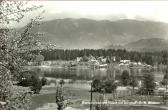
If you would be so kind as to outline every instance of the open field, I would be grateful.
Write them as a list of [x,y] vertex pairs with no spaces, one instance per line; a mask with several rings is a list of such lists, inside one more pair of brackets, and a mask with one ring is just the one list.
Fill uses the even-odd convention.
[[[89,93],[90,88],[89,85],[85,84],[65,84],[64,87],[64,93],[65,99],[69,99],[70,100],[74,103],[73,107],[78,108],[89,108],[89,105],[82,105],[81,103],[82,101],[86,101],[90,100],[90,91]],[[33,96],[31,110],[34,110],[39,107],[42,106],[47,103],[55,103],[55,95],[56,87],[52,86],[51,87],[47,86],[49,87],[43,87],[43,88],[40,94],[36,95]],[[133,106],[115,105],[111,105],[109,106],[111,110],[167,110],[164,108],[157,108],[153,106],[143,106],[145,107],[139,106]],[[98,98],[100,94],[98,93],[93,93],[93,101],[94,101]],[[112,97],[112,94],[107,94],[104,96],[109,98]],[[133,98],[137,99],[135,98],[138,98],[134,96]],[[128,99],[128,96],[127,97]]]

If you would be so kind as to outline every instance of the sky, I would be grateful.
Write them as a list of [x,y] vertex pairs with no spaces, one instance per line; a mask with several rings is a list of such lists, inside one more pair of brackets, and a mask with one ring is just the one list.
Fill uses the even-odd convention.
[[145,20],[149,20],[163,22],[168,23],[168,1],[30,1],[28,5],[43,5],[43,8],[40,9],[30,13],[27,13],[22,21],[23,22],[18,24],[14,23],[13,24],[13,25],[18,26],[22,26],[26,24],[29,20],[29,19],[38,15],[42,10],[46,10],[43,14],[44,20],[60,19],[65,18],[88,18],[98,20],[111,20],[128,19]]

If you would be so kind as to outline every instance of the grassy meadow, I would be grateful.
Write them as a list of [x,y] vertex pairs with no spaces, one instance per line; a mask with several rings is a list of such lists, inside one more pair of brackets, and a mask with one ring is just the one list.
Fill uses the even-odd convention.
[[[63,90],[64,88],[64,95],[65,99],[70,100],[73,107],[81,109],[85,109],[89,108],[89,105],[81,105],[82,101],[89,101],[90,99],[90,85],[88,84],[65,84]],[[34,95],[32,99],[32,103],[31,110],[35,110],[35,109],[40,107],[44,105],[44,104],[51,103],[55,103],[55,97],[56,87],[54,86],[44,86],[41,91],[40,94]],[[111,110],[167,110],[164,108],[160,108],[152,106],[137,106],[119,105],[109,105],[110,109]],[[99,93],[95,93],[94,91],[93,96],[93,101],[97,100],[100,95]],[[109,99],[111,96],[112,98],[112,94],[105,94],[105,97]],[[132,96],[134,97],[131,97],[136,99],[139,98],[143,98],[143,96],[141,97]],[[126,100],[130,98],[128,95],[126,98],[123,98]],[[157,100],[157,98],[152,98],[155,99]]]

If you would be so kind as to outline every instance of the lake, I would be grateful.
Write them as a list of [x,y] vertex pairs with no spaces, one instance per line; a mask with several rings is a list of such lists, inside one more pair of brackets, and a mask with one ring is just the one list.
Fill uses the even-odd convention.
[[161,81],[163,77],[164,73],[164,70],[153,69],[131,68],[123,68],[125,69],[110,67],[106,68],[94,69],[84,68],[86,69],[78,68],[60,68],[52,66],[38,66],[36,67],[29,67],[28,69],[32,70],[40,74],[46,76],[44,77],[59,78],[66,79],[83,80],[91,80],[97,78],[101,79],[114,78],[114,76],[117,80],[121,74],[122,74],[123,70],[128,70],[130,74],[134,74],[136,76],[140,78],[142,77],[144,73],[147,73],[154,74],[156,82],[157,81]]

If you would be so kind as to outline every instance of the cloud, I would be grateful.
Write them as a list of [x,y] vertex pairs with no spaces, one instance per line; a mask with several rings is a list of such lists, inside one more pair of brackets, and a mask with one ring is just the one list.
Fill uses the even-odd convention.
[[[168,6],[167,8],[168,2],[168,1],[31,1],[30,0],[29,5],[34,5],[34,4],[38,5],[42,5],[44,6],[43,9],[46,10],[46,11],[43,16],[44,16],[44,20],[56,19],[61,18],[65,18],[69,17],[74,18],[90,18],[98,20],[106,19],[110,20],[125,19],[133,19],[146,20],[150,20],[164,22],[168,23],[168,16],[167,11],[168,13]],[[26,15],[27,17],[28,18],[24,20],[26,20],[31,17],[35,16],[39,11],[35,12],[37,13],[30,13]]]
[[44,5],[44,9],[46,9],[48,14],[49,13],[56,14],[64,12],[69,13],[78,13],[80,18],[80,16],[86,16],[84,17],[91,16],[98,16],[96,17],[103,16],[120,14],[124,14],[128,17],[126,18],[133,19],[137,17],[135,16],[140,16],[145,18],[149,18],[148,17],[162,21],[164,21],[168,22],[168,16],[166,13],[168,10],[168,6],[167,8],[168,2],[168,1],[42,1],[37,3]]

